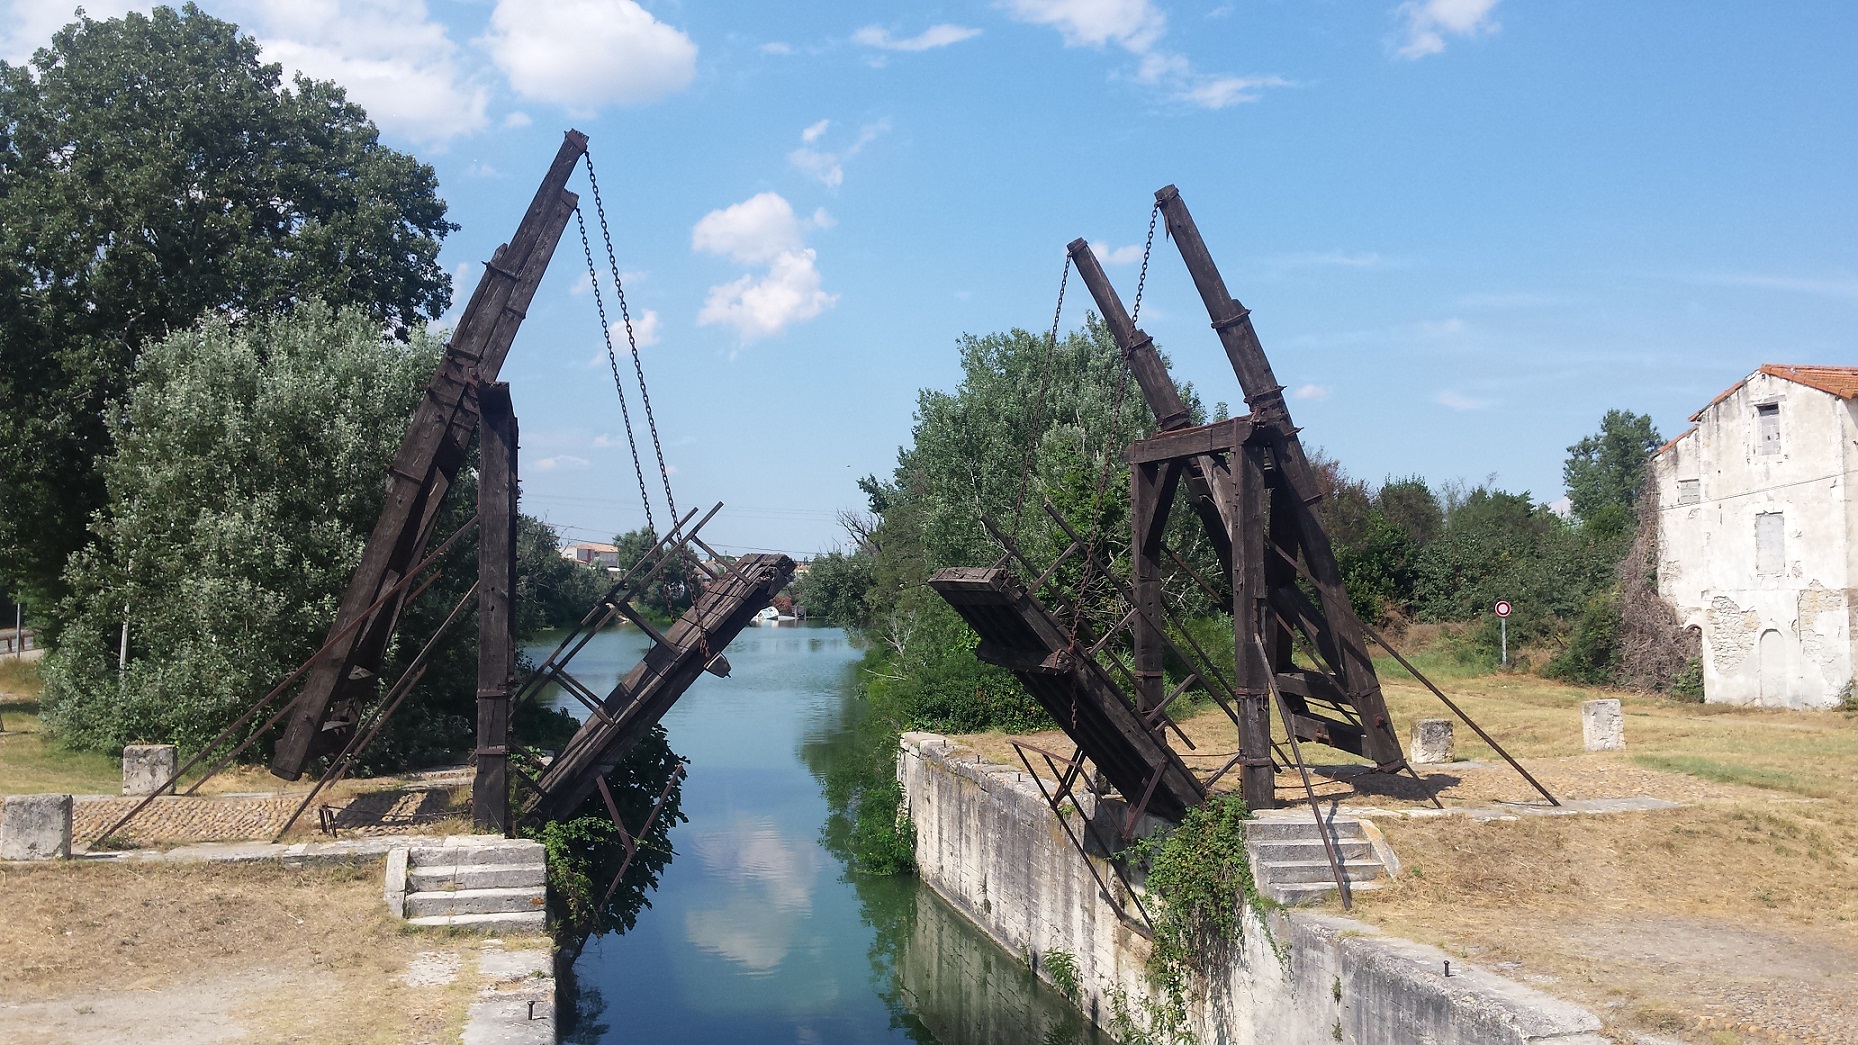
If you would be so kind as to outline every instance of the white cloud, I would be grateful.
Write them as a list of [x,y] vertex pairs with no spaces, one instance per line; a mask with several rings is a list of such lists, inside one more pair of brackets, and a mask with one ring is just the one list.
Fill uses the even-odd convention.
[[[287,82],[294,72],[338,83],[386,134],[424,145],[437,145],[487,127],[488,88],[472,76],[443,24],[430,19],[424,0],[229,0],[214,8],[215,15],[234,21],[260,43],[264,60],[282,64]],[[55,30],[73,21],[77,3],[52,0],[0,0],[0,41],[0,58],[19,62],[47,43]],[[152,3],[84,0],[83,8],[91,18],[100,20],[151,7]]]
[[1812,277],[1767,275],[1748,273],[1728,273],[1684,277],[1687,281],[1710,285],[1776,290],[1843,299],[1858,299],[1858,277],[1846,276]]
[[721,255],[745,265],[769,265],[763,275],[747,274],[729,283],[712,286],[697,319],[700,325],[726,325],[734,327],[743,343],[776,334],[793,323],[814,318],[838,300],[821,289],[815,251],[803,243],[808,229],[831,227],[834,222],[822,207],[809,219],[799,219],[783,196],[769,192],[705,215],[692,229],[692,248],[697,251]]
[[[65,25],[76,21],[74,11],[80,4],[75,0],[71,2],[49,2],[45,0],[0,0],[0,59],[13,64],[23,64],[38,49],[48,45],[53,34]],[[146,10],[153,4],[146,2],[137,3],[124,0],[85,0],[81,5],[92,20],[102,20],[120,16],[132,10]]]
[[518,95],[588,113],[608,104],[633,105],[648,103],[686,88],[694,76],[698,48],[685,33],[658,20],[632,0],[498,0],[487,33],[481,40]]
[[[659,343],[661,325],[658,313],[654,310],[646,309],[633,318],[633,333],[634,341],[640,349]],[[626,330],[623,320],[612,323],[609,329],[615,346],[625,345]]]
[[1219,109],[1259,99],[1261,88],[1290,86],[1290,82],[1276,76],[1238,76],[1198,72],[1185,56],[1159,47],[1167,29],[1166,15],[1149,0],[998,0],[998,5],[1017,21],[1056,28],[1066,46],[1102,48],[1114,44],[1138,59],[1135,80],[1163,89],[1176,100],[1207,109]]
[[1496,32],[1500,27],[1490,16],[1499,0],[1408,0],[1395,9],[1395,15],[1403,20],[1402,35],[1394,53],[1401,58],[1416,59],[1445,51],[1447,36],[1469,37]]
[[1438,393],[1434,398],[1434,402],[1457,411],[1469,411],[1485,409],[1491,405],[1490,401],[1471,397],[1449,390],[1445,390]]
[[837,188],[843,183],[843,167],[837,154],[821,152],[804,146],[789,153],[788,159],[790,164],[830,188]]
[[1103,46],[1113,42],[1137,54],[1149,51],[1166,31],[1166,17],[1148,0],[1004,0],[1000,5],[1015,19],[1027,23],[1051,26],[1059,30],[1067,46]]
[[722,324],[735,327],[741,340],[747,342],[779,333],[790,324],[816,317],[837,301],[837,295],[827,294],[820,287],[820,277],[814,266],[816,251],[809,249],[784,252],[774,258],[768,272],[764,276],[745,275],[730,283],[712,287],[697,320],[702,325]]
[[1143,247],[1133,244],[1121,247],[1111,247],[1107,243],[1093,242],[1089,244],[1092,252],[1102,264],[1111,265],[1131,264],[1142,259]]
[[811,147],[826,134],[830,121],[822,119],[801,132],[803,145],[788,155],[790,165],[816,179],[829,188],[837,188],[843,183],[844,173],[843,164],[860,153],[865,146],[890,129],[890,121],[886,118],[861,127],[858,136],[847,146],[837,151],[827,151]]
[[887,29],[872,25],[861,28],[852,35],[853,41],[862,45],[890,51],[919,52],[951,45],[980,35],[983,30],[951,24],[936,24],[914,37],[894,38]]
[[589,461],[578,456],[563,454],[539,459],[535,463],[535,467],[543,471],[566,470],[576,470],[588,467]]
[[791,45],[781,41],[771,41],[760,45],[760,52],[773,55],[792,55],[793,49]]
[[506,115],[503,121],[503,126],[507,128],[517,128],[530,126],[533,122],[531,117],[526,113],[521,111],[513,111]]
[[1299,400],[1321,401],[1329,398],[1332,390],[1328,386],[1312,383],[1307,383],[1293,389],[1291,393],[1292,397]]
[[335,80],[385,133],[433,145],[486,128],[489,89],[473,79],[443,24],[429,18],[424,0],[246,0],[230,4],[226,15],[238,20],[260,40],[265,58],[318,79]]
[[782,254],[795,252],[803,248],[805,225],[794,213],[788,201],[777,193],[764,192],[740,203],[708,213],[695,224],[692,233],[692,250],[726,256],[740,263],[752,265],[770,261]]

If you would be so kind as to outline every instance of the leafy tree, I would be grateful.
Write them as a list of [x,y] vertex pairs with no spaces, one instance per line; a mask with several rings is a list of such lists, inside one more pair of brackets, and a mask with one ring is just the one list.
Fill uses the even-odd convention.
[[1361,533],[1353,543],[1337,547],[1338,567],[1356,614],[1364,620],[1381,621],[1393,610],[1404,608],[1410,600],[1414,582],[1415,543],[1404,529],[1389,520],[1381,508],[1377,506],[1370,508]]
[[1416,475],[1386,482],[1375,494],[1374,503],[1385,519],[1404,533],[1416,548],[1424,546],[1436,536],[1444,524],[1444,512],[1438,498],[1423,478]]
[[[441,349],[418,329],[406,345],[383,340],[377,322],[364,313],[306,305],[289,318],[263,320],[239,327],[220,318],[152,344],[141,356],[132,397],[110,417],[108,435],[117,452],[104,463],[109,505],[95,520],[92,545],[71,558],[68,595],[57,609],[65,630],[44,664],[46,716],[66,744],[109,750],[128,742],[166,740],[197,748],[318,646],[385,497],[381,478]],[[404,634],[420,619],[450,608],[410,608]],[[119,639],[128,622],[128,666],[118,672]],[[451,554],[460,563],[471,554],[461,547]]]
[[1633,511],[1643,483],[1645,464],[1663,441],[1649,416],[1621,410],[1609,410],[1602,419],[1600,432],[1586,437],[1568,448],[1569,456],[1564,465],[1564,481],[1574,515],[1585,524],[1595,520],[1609,509],[1624,509],[1607,522],[1610,527],[1630,530]]
[[794,602],[805,608],[810,618],[848,627],[859,627],[866,621],[866,595],[871,585],[871,562],[869,556],[834,551],[813,558],[806,574],[793,590]]
[[[1093,316],[1050,351],[1043,337],[1019,330],[960,340],[963,380],[954,391],[923,390],[919,397],[911,444],[901,449],[891,481],[860,484],[882,521],[858,554],[870,558],[870,583],[865,600],[867,629],[886,679],[885,699],[907,727],[964,730],[1041,722],[1043,714],[1008,673],[973,659],[974,635],[925,583],[935,570],[948,566],[985,564],[1000,558],[1001,548],[982,526],[983,517],[1010,534],[1033,562],[1050,563],[1071,540],[1043,513],[1042,503],[1049,500],[1101,557],[1126,571],[1129,525],[1128,472],[1120,457],[1125,444],[1153,432],[1153,419],[1133,382],[1123,383],[1121,356],[1107,330]],[[1185,509],[1174,511],[1168,543],[1207,572],[1215,571],[1196,518]],[[1099,581],[1083,598],[1086,623],[1109,616],[1109,587]],[[1083,556],[1074,556],[1054,576],[1052,588],[1075,594],[1084,575]],[[1190,387],[1182,394],[1196,420],[1204,415]]]
[[[645,582],[646,571],[632,581],[634,585],[644,584],[643,589],[636,592],[633,603],[651,616],[668,621],[676,618],[692,605],[704,579],[686,558],[676,559],[649,582]],[[660,538],[648,527],[642,526],[635,530],[617,535],[614,539],[621,576],[630,571],[654,548]]]
[[35,605],[52,601],[68,556],[90,540],[85,523],[106,501],[103,461],[113,446],[108,404],[123,397],[143,348],[211,313],[248,320],[313,298],[363,309],[376,325],[406,325],[441,314],[450,301],[450,280],[436,260],[441,239],[452,230],[431,168],[379,144],[375,127],[335,84],[301,78],[285,86],[279,65],[261,63],[257,42],[191,4],[101,21],[83,17],[62,29],[23,67],[0,62],[0,402],[0,445],[30,450],[0,455],[0,558]]
[[552,526],[526,515],[519,515],[517,541],[518,558],[517,627],[518,635],[529,636],[541,630],[568,627],[577,624],[612,584],[604,570],[589,567],[559,554],[559,535]]

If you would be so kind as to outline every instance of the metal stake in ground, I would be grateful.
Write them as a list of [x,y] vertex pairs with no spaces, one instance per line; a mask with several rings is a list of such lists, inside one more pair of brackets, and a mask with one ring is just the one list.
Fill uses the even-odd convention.
[[1494,611],[1500,622],[1500,662],[1502,667],[1507,667],[1507,619],[1512,610],[1511,604],[1506,600],[1500,600],[1495,604]]

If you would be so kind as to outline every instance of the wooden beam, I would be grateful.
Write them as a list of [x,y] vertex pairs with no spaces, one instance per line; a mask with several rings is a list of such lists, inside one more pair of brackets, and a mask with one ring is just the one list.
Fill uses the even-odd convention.
[[1124,459],[1132,465],[1197,457],[1226,452],[1244,442],[1250,431],[1250,416],[1242,416],[1204,425],[1167,431],[1131,444],[1124,453]]
[[1368,754],[1384,769],[1397,769],[1406,763],[1368,654],[1365,634],[1349,602],[1329,538],[1314,510],[1322,494],[1297,436],[1279,385],[1251,322],[1249,310],[1230,295],[1177,189],[1171,184],[1156,192],[1157,203],[1242,387],[1254,421],[1272,432],[1280,478],[1293,496],[1290,504],[1305,562],[1315,582],[1326,626],[1334,633],[1342,662],[1339,667],[1350,697],[1368,727]]
[[506,833],[510,830],[508,763],[516,656],[513,594],[516,579],[517,477],[518,428],[507,383],[496,383],[480,389],[481,427],[478,496],[479,538],[479,611],[476,763],[472,792],[473,822],[480,831]]
[[[370,612],[380,593],[392,587],[420,558],[445,495],[462,463],[478,419],[477,384],[494,380],[578,199],[563,187],[586,149],[586,137],[570,130],[511,241],[494,253],[415,412],[389,471],[387,499],[342,598],[325,649],[310,672],[272,756],[271,773],[285,779],[298,779],[312,756],[342,745],[361,705],[374,691],[380,665],[404,601],[397,597]],[[365,614],[365,624],[351,628]]]
[[1241,795],[1252,810],[1276,808],[1274,772],[1270,758],[1271,666],[1258,655],[1256,637],[1265,623],[1267,598],[1262,537],[1268,506],[1263,470],[1263,447],[1250,446],[1234,450],[1228,460],[1231,470],[1232,532],[1233,566],[1230,586],[1234,594],[1233,617],[1235,636]]

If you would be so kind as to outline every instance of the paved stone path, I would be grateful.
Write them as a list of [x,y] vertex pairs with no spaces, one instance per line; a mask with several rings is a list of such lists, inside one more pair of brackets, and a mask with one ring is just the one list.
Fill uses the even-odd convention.
[[[275,836],[301,801],[304,792],[242,795],[160,796],[117,835],[122,840],[139,847],[166,843],[268,839]],[[429,785],[362,794],[329,802],[337,834],[400,834],[415,831],[458,814],[451,785]],[[73,842],[76,847],[86,847],[142,799],[132,797],[86,795],[75,797],[73,809]],[[298,824],[314,828],[319,822],[320,799],[299,818]]]

